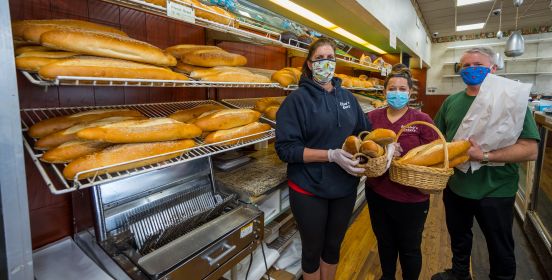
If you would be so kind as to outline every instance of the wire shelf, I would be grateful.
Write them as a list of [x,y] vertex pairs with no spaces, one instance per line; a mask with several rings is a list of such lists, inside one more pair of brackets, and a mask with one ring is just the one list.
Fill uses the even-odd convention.
[[[255,105],[256,102],[263,98],[244,98],[242,99],[223,99],[222,102],[223,103],[228,106],[233,108],[244,109],[253,109]],[[261,118],[266,122],[271,124],[272,126],[276,126],[276,121],[268,118],[263,114]],[[285,99],[285,95],[280,97],[271,97],[280,101],[281,103]]]
[[[380,86],[376,86],[374,87],[369,88],[353,87],[342,87],[344,88],[351,91],[382,91],[384,87]],[[296,85],[290,85],[287,87],[282,87],[280,88],[286,91],[292,91],[297,89],[299,87]]]
[[33,84],[41,86],[58,86],[62,85],[79,86],[120,86],[143,87],[206,87],[229,88],[280,88],[279,83],[256,83],[234,82],[214,82],[206,81],[184,80],[163,80],[141,79],[119,78],[82,77],[70,76],[59,76],[54,81],[43,80],[37,73],[33,73],[22,71],[23,75]]
[[[44,152],[33,149],[36,140],[28,136],[27,132],[30,126],[42,120],[54,117],[73,114],[83,111],[98,109],[133,109],[139,111],[147,117],[165,117],[178,110],[187,109],[203,104],[221,104],[211,100],[195,101],[125,105],[107,106],[68,107],[25,109],[21,109],[21,116],[24,146],[50,190],[54,194],[62,194],[97,185],[103,184],[128,177],[179,164],[192,160],[209,156],[272,139],[276,136],[273,129],[263,132],[213,144],[204,144],[201,138],[195,138],[196,147],[126,162],[79,172],[75,175],[74,180],[68,180],[64,178],[62,171],[67,164],[51,164],[40,161]],[[123,171],[106,174],[99,174],[109,168],[123,165],[138,161],[160,157],[179,152],[186,152],[182,155],[162,162]],[[96,172],[95,176],[82,179],[77,179],[81,174]],[[237,144],[229,145],[224,144],[235,140],[239,140]],[[256,139],[246,139],[253,135],[259,137]]]

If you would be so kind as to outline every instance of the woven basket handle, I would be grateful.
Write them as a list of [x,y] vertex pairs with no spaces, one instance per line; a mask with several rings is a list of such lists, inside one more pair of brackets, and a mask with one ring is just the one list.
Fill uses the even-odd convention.
[[449,168],[449,161],[448,148],[446,144],[446,140],[445,138],[439,129],[434,125],[430,123],[422,121],[414,121],[403,126],[397,134],[397,138],[396,136],[395,142],[397,142],[400,136],[404,131],[407,128],[414,125],[418,124],[427,126],[433,129],[438,135],[441,140],[442,140],[444,153],[444,168],[447,169]]
[[359,133],[357,137],[362,141],[363,141],[364,136],[365,138],[365,133],[366,135],[370,133],[370,131],[363,131]]

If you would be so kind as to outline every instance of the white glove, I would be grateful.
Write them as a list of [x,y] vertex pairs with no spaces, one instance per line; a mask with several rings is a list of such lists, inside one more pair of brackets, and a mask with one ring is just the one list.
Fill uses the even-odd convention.
[[341,149],[332,149],[328,151],[328,161],[333,162],[337,164],[348,173],[354,176],[358,176],[358,174],[364,173],[365,169],[361,168],[355,167],[355,165],[359,164],[359,160],[352,160],[353,155]]

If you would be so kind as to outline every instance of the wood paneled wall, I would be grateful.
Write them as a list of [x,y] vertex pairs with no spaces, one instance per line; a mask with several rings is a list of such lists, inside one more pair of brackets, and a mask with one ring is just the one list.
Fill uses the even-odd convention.
[[[96,0],[10,0],[11,20],[67,18],[87,20],[119,28],[127,33],[130,37],[145,41],[162,48],[178,44],[206,44],[206,29],[199,27]],[[47,91],[28,82],[22,75],[18,74],[18,84],[21,108],[27,108],[130,104],[207,99],[207,89],[195,88],[147,88],[125,87],[49,87]],[[54,196],[50,193],[30,158],[26,155],[25,157],[33,248],[37,248],[73,233],[71,195]],[[232,52],[240,53],[248,58],[248,66],[269,69],[280,69],[286,65],[286,50],[282,48],[257,46],[239,43],[221,43],[220,46]],[[219,98],[230,98],[283,95],[282,90],[246,89],[213,89]]]

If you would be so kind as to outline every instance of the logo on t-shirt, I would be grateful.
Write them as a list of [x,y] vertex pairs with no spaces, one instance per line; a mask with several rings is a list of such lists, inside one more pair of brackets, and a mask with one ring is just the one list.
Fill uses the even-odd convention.
[[344,110],[347,109],[351,108],[350,102],[348,101],[344,102],[340,102],[340,107],[341,105]]
[[[418,127],[416,126],[409,126],[411,127],[407,127],[404,131],[406,133],[418,133]],[[401,128],[405,126],[403,125],[402,125]]]

